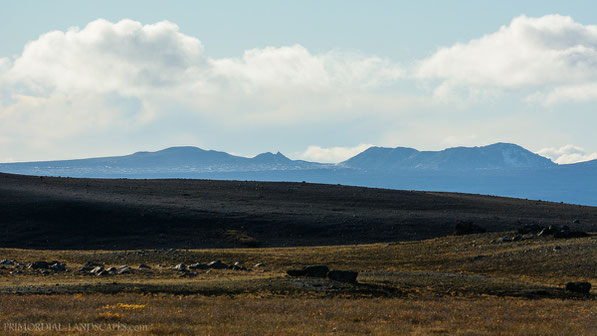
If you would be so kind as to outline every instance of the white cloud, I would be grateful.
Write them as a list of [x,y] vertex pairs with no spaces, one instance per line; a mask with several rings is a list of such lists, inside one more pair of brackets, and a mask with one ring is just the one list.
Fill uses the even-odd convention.
[[21,88],[26,87],[29,94],[51,94],[56,92],[74,94],[85,92],[101,93],[115,91],[127,94],[137,94],[143,89],[169,86],[185,78],[185,73],[194,66],[201,63],[202,45],[198,39],[180,33],[176,25],[167,21],[146,25],[130,20],[123,20],[114,24],[101,19],[89,23],[84,29],[72,28],[65,32],[55,31],[44,34],[26,45],[21,56],[16,59],[6,75],[6,80]]
[[552,102],[564,100],[583,100],[596,98],[595,90],[597,71],[597,26],[579,24],[569,17],[558,15],[549,15],[537,18],[522,16],[513,19],[510,25],[501,27],[498,31],[470,41],[440,49],[430,57],[419,62],[415,70],[414,76],[420,79],[441,81],[436,93],[444,96],[452,91],[463,87],[473,90],[488,89],[517,89],[524,88],[537,91],[547,91],[541,97],[536,95],[532,97],[547,99]]
[[537,150],[537,154],[547,157],[551,159],[555,162],[559,164],[568,164],[587,161],[597,159],[597,153],[587,153],[584,148],[569,144],[558,148],[556,147],[545,148],[538,151]]
[[[155,133],[151,140],[167,144],[181,138],[196,138],[193,123],[210,123],[235,130],[266,125],[287,125],[299,123],[331,123],[350,114],[400,109],[411,103],[403,97],[381,93],[378,101],[375,89],[403,78],[401,66],[382,58],[338,51],[315,54],[299,45],[253,49],[236,58],[210,58],[198,38],[181,33],[176,24],[166,21],[146,25],[128,19],[113,23],[101,19],[92,22],[83,28],[73,27],[64,32],[55,31],[44,34],[24,47],[22,54],[12,59],[0,58],[0,132],[12,139],[0,149],[0,156],[11,156],[18,160],[30,158],[26,148],[43,148],[47,156],[56,157],[70,146],[59,141],[81,142],[81,137],[113,137],[117,133],[125,137],[131,129],[159,129],[162,123],[178,124],[180,134],[162,132],[160,140]],[[134,101],[134,109],[126,105],[129,100]]]
[[299,155],[299,158],[310,161],[321,162],[336,163],[344,161],[358,154],[372,146],[374,146],[370,144],[360,144],[353,147],[333,147],[325,148],[318,146],[309,146],[304,152]]

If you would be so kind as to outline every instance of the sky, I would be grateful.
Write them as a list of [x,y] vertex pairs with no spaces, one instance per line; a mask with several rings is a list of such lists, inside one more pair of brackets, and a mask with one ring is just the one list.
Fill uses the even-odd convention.
[[182,145],[188,145],[246,156],[279,151],[292,158],[324,162],[340,162],[371,146],[412,147],[421,150],[437,150],[457,146],[479,146],[499,142],[513,142],[562,164],[597,159],[597,109],[597,3],[589,1],[297,1],[178,1],[171,3],[152,1],[4,1],[0,15],[0,162],[49,160],[121,155]]

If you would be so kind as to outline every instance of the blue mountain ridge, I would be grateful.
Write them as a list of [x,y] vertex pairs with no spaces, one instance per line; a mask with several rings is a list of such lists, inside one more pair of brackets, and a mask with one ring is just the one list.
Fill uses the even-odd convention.
[[199,178],[203,179],[307,182],[337,184],[394,189],[460,192],[544,200],[597,206],[597,160],[564,165],[559,165],[546,158],[531,152],[515,144],[498,143],[479,147],[458,147],[437,151],[419,151],[412,148],[398,147],[394,148],[372,147],[339,164],[327,164],[290,159],[280,153],[263,153],[251,158],[233,155],[223,152],[190,147],[174,147],[154,152],[139,152],[124,156],[71,160],[36,162],[8,163],[0,164],[0,172],[30,175],[99,178]]

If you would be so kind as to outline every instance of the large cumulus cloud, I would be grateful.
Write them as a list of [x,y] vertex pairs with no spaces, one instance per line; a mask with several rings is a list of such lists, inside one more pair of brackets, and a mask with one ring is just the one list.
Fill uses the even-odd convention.
[[466,88],[478,91],[481,87],[487,90],[498,89],[513,90],[530,89],[529,100],[551,103],[567,100],[584,100],[597,98],[596,82],[597,74],[597,26],[581,24],[566,16],[556,15],[548,15],[537,18],[522,16],[516,18],[507,26],[502,26],[498,31],[467,42],[440,49],[431,56],[419,62],[414,73],[416,78],[428,80],[440,80],[437,93],[447,94],[457,92],[459,88]]

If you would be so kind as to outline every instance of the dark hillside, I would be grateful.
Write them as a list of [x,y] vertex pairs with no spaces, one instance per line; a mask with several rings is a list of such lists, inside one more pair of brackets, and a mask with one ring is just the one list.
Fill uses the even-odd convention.
[[458,222],[472,222],[491,231],[507,231],[530,223],[568,225],[574,229],[595,231],[597,227],[597,208],[466,194],[402,191],[304,183],[221,181],[203,180],[133,180],[53,178],[0,174],[0,247],[65,249],[189,248],[350,244],[421,239],[451,234]]

